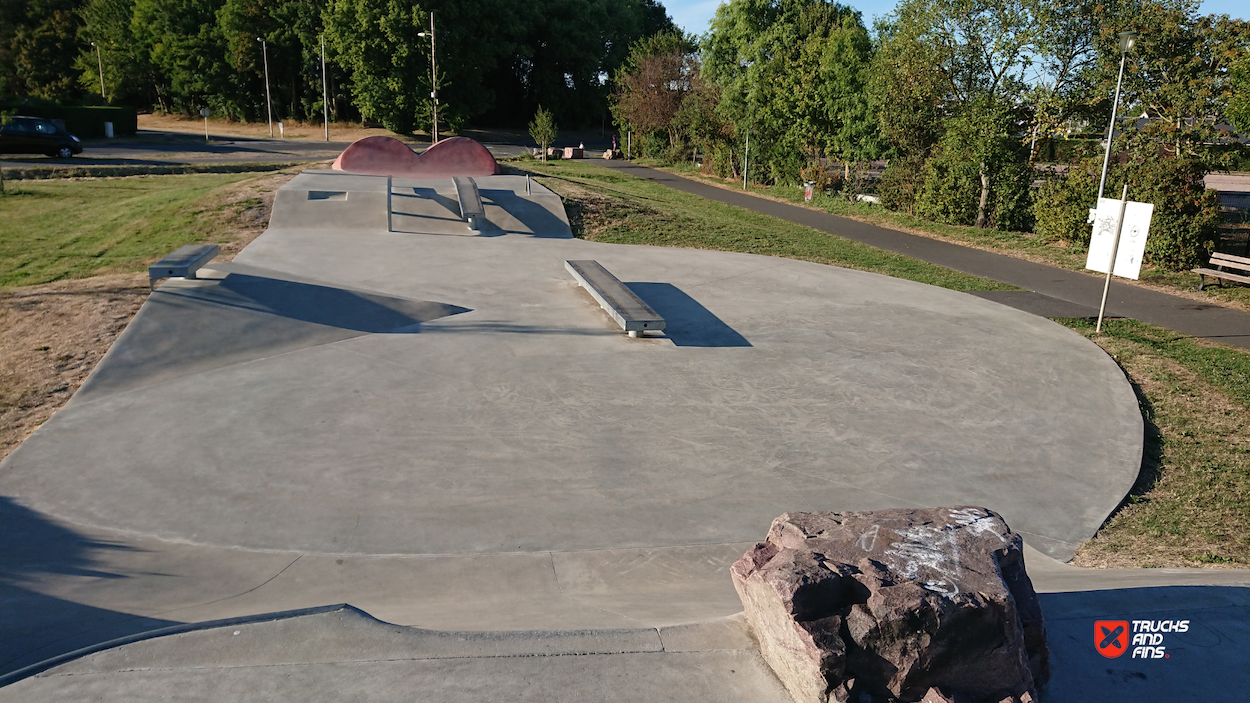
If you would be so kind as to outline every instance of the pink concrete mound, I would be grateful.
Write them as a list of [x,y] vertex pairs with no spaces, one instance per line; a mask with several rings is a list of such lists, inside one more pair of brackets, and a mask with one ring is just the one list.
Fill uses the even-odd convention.
[[493,156],[484,146],[472,139],[461,137],[449,138],[434,144],[419,155],[399,140],[383,136],[372,136],[358,140],[349,146],[334,162],[332,169],[358,174],[400,177],[418,179],[435,179],[462,176],[473,177],[499,174],[499,167]]
[[963,506],[927,509],[894,509],[854,513],[786,513],[774,520],[767,537],[731,567],[731,574],[762,653],[797,703],[889,702],[1024,703],[1036,700],[1049,675],[1045,629],[1038,600],[1024,567],[1021,540],[997,514],[983,508]]

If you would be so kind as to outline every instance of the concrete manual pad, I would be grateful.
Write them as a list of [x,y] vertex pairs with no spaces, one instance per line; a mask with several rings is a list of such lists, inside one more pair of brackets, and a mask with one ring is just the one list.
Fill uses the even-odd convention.
[[[1144,429],[1133,391],[1117,366],[1096,345],[1049,321],[958,292],[817,264],[743,254],[602,244],[571,238],[558,196],[515,175],[481,178],[489,225],[475,236],[442,201],[452,183],[391,182],[394,231],[387,231],[376,178],[308,172],[281,189],[270,228],[228,265],[213,265],[201,281],[169,281],[148,301],[75,399],[0,464],[0,519],[7,534],[23,535],[24,549],[0,554],[0,608],[18,637],[0,643],[0,671],[10,671],[89,644],[162,626],[346,602],[397,625],[454,631],[643,630],[715,621],[741,611],[726,569],[783,511],[975,504],[995,509],[1040,552],[1065,560],[1119,502],[1138,474]],[[596,259],[670,322],[663,336],[628,339],[563,269],[564,260]],[[340,206],[328,227],[297,203]],[[333,670],[303,668],[311,691]],[[184,691],[207,673],[179,672]],[[377,673],[354,667],[363,682]]]

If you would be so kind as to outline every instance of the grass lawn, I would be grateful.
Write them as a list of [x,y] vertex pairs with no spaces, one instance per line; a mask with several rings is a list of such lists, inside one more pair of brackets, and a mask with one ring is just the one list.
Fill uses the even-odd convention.
[[1134,384],[1148,429],[1141,476],[1120,509],[1112,515],[1098,535],[1079,550],[1074,563],[1090,566],[1127,566],[1172,567],[1211,565],[1250,566],[1250,352],[1199,340],[1133,320],[1105,321],[1103,334],[1095,335],[1089,320],[1069,319],[1060,321],[1092,339],[1116,359]]
[[609,243],[654,245],[734,251],[805,260],[873,272],[958,290],[1014,290],[1012,286],[947,269],[768,216],[705,199],[583,161],[550,161],[519,160],[508,163],[514,169],[536,175],[538,181],[563,197],[576,235],[584,238]]
[[[6,181],[6,194],[0,196],[0,282],[0,287],[22,286],[107,273],[142,271],[146,266],[183,244],[211,240],[218,231],[216,214],[226,205],[213,202],[216,192],[256,174],[241,173],[235,174],[205,174],[80,180]],[[246,207],[250,203],[233,203],[231,207]]]
[[[1032,233],[1011,232],[935,223],[868,203],[851,203],[839,195],[816,194],[811,203],[804,203],[802,188],[797,186],[767,186],[751,184],[747,191],[761,196],[810,207],[834,214],[889,228],[945,240],[1074,271],[1084,270],[1087,254],[1085,249],[1047,241]],[[1199,276],[1190,272],[1175,272],[1144,266],[1140,278],[1141,283],[1190,297],[1207,299],[1214,303],[1250,309],[1250,286],[1229,285],[1197,291]],[[1247,242],[1250,238],[1250,224],[1243,215],[1239,220],[1226,223],[1222,230],[1221,250],[1240,255],[1247,251]],[[663,165],[644,160],[635,160],[642,164],[715,185],[741,190],[741,183],[702,175],[692,164]]]

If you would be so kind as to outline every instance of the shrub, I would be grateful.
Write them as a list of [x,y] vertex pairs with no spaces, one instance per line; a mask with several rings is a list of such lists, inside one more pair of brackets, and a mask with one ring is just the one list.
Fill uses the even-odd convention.
[[923,180],[925,160],[921,155],[914,155],[891,160],[877,183],[877,193],[882,205],[889,209],[914,215],[916,202]]
[[[1217,191],[1206,189],[1203,179],[1208,170],[1204,161],[1190,158],[1166,158],[1153,155],[1131,161],[1126,169],[1129,183],[1128,195],[1132,200],[1154,203],[1155,207],[1146,246],[1145,261],[1158,267],[1174,271],[1181,271],[1205,264],[1219,237],[1218,229],[1221,219]],[[1119,191],[1122,178],[1113,190],[1110,177],[1105,194]]]
[[1095,205],[1097,190],[1097,180],[1089,171],[1096,166],[1092,163],[1080,162],[1071,165],[1065,175],[1055,174],[1047,178],[1036,194],[1033,210],[1035,221],[1034,231],[1045,239],[1051,241],[1060,241],[1087,248],[1093,231],[1088,219],[1089,209]]
[[635,142],[635,146],[644,157],[662,160],[668,160],[668,154],[670,146],[669,140],[667,134],[660,132],[651,132],[641,135]]
[[942,139],[925,164],[923,182],[916,201],[916,214],[928,219],[954,225],[975,225],[977,221],[982,191],[982,164],[989,179],[984,227],[1001,229],[1027,229],[1032,219],[1029,207],[1032,173],[1023,147],[1017,140],[1002,135],[1009,129],[1010,120],[1005,112],[977,107],[958,117],[948,121]]

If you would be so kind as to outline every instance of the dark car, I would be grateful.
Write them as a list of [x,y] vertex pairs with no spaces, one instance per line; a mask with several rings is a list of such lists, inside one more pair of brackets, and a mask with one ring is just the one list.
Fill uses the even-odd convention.
[[36,153],[65,158],[81,153],[83,149],[79,139],[50,121],[41,118],[24,116],[16,116],[11,118],[0,127],[0,153],[23,154]]

